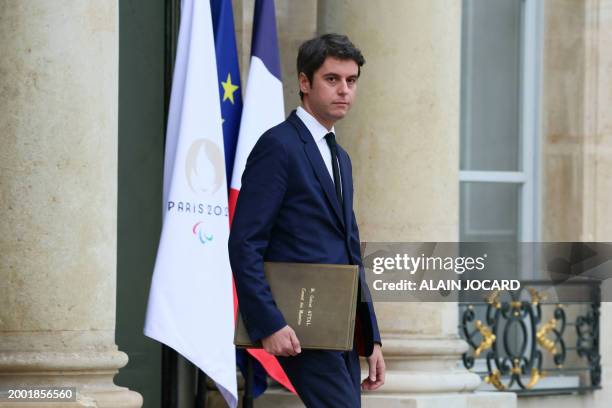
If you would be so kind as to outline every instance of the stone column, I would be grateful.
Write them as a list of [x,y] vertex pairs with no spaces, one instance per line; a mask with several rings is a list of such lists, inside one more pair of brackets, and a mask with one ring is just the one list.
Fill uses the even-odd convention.
[[0,14],[0,130],[0,254],[0,388],[19,386],[76,386],[79,400],[65,406],[110,407],[141,407],[142,399],[139,394],[113,384],[113,377],[129,358],[115,346],[117,152],[118,74],[118,5],[116,1],[93,0],[89,1],[69,0],[60,1],[3,1]]
[[[612,112],[609,107],[612,102],[612,0],[565,0],[561,1],[545,0],[544,5],[544,55],[542,137],[542,197],[543,204],[542,241],[612,241]],[[608,345],[612,336],[612,303],[603,300],[600,310],[600,347],[602,371],[601,391],[551,398],[540,397],[526,399],[520,404],[526,408],[545,407],[566,408],[578,406],[607,407],[612,396],[612,350]],[[612,281],[608,280],[602,286],[602,293],[610,294]]]
[[[348,150],[353,162],[355,190],[355,209],[363,242],[458,241],[459,191],[460,53],[461,49],[461,3],[442,0],[386,1],[378,6],[367,0],[345,2],[319,0],[319,33],[336,32],[347,34],[362,51],[366,59],[359,85],[359,96],[351,114],[337,125],[340,143]],[[393,406],[410,402],[420,407],[446,403],[455,407],[486,403],[510,407],[516,404],[514,394],[498,393],[476,394],[472,392],[480,383],[480,378],[457,363],[468,345],[458,336],[458,303],[376,303],[387,370],[386,383],[378,392],[364,393],[364,406]]]

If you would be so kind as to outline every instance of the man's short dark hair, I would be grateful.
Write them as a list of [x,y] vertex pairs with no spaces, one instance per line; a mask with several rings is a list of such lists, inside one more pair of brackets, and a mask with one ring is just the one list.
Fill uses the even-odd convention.
[[[309,40],[305,42],[300,46],[297,58],[297,74],[304,73],[312,86],[314,72],[322,66],[327,57],[334,57],[343,60],[353,60],[358,66],[358,77],[360,74],[360,67],[365,64],[365,60],[361,52],[349,39],[346,35],[342,35],[330,33]],[[303,94],[300,89],[299,93],[302,100]]]

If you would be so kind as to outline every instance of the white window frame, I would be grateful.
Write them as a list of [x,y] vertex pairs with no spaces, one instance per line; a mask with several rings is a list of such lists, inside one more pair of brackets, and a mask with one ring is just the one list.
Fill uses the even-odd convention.
[[[540,172],[539,164],[541,127],[540,123],[541,99],[541,83],[544,17],[543,12],[543,3],[539,0],[521,0],[521,42],[520,105],[519,109],[520,131],[519,159],[521,171],[493,171],[459,170],[459,183],[470,182],[505,183],[519,185],[519,216],[518,235],[521,242],[539,242],[541,233],[540,224]],[[463,209],[466,226],[469,226],[469,195],[466,196],[467,204]],[[464,128],[465,134],[470,135],[471,124],[469,122],[470,115],[466,113]],[[470,91],[466,87],[467,112],[470,108]],[[472,34],[469,22],[466,27],[466,35],[469,39]],[[511,233],[511,231],[497,231],[501,233]],[[465,63],[470,64],[469,57]],[[468,12],[464,17],[469,18]]]

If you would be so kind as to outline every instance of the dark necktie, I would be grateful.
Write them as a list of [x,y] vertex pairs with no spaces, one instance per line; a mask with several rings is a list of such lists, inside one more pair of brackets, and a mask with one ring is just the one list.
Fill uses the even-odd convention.
[[340,208],[343,209],[343,202],[341,190],[341,186],[340,171],[339,166],[337,145],[334,133],[330,132],[331,133],[326,134],[325,138],[331,152],[332,166],[333,176],[337,197],[340,204]]

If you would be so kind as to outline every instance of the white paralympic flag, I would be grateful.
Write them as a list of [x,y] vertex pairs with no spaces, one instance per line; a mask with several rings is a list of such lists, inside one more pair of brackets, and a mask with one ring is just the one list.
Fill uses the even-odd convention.
[[215,383],[230,407],[237,407],[237,393],[235,356],[232,276],[228,253],[229,220],[222,126],[210,2],[199,0],[182,0],[181,18],[168,121],[164,171],[163,214],[163,225],[149,297],[145,328],[146,335],[174,349],[205,372]]

